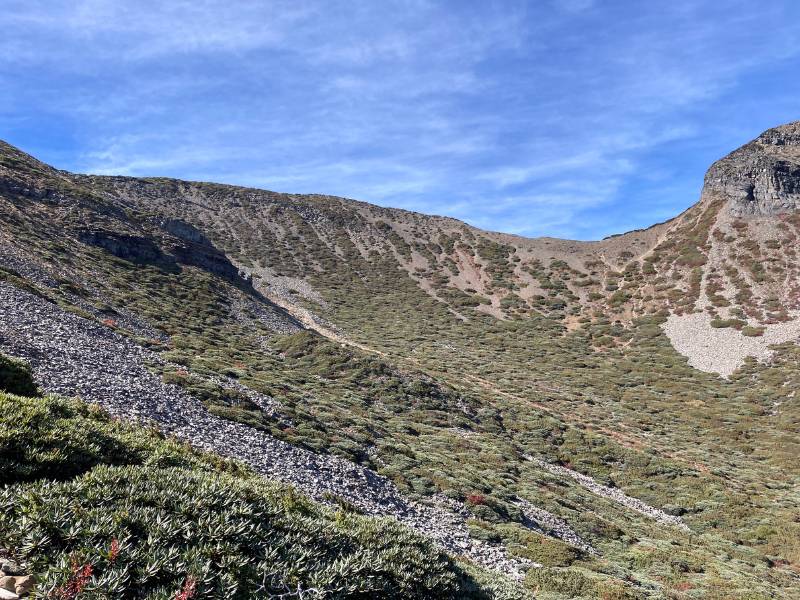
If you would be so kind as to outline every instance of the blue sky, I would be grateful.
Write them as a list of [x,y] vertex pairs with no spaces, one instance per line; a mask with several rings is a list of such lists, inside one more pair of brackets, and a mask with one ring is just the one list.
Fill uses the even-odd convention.
[[492,1],[296,0],[292,1],[4,0],[0,24],[0,137],[63,169],[107,174],[156,175],[226,182],[282,191],[329,193],[402,208],[457,217],[484,228],[522,234],[592,239],[666,220],[695,202],[708,164],[769,127],[800,118],[800,2],[735,0],[649,2],[613,0]]

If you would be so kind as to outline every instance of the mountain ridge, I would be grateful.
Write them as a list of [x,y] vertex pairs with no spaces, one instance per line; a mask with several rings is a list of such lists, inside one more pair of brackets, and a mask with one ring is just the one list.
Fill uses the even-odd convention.
[[[68,177],[84,178],[89,180],[100,179],[138,180],[155,182],[172,181],[187,184],[212,185],[226,187],[239,190],[257,190],[271,194],[303,199],[324,198],[365,205],[373,209],[385,209],[430,218],[447,220],[479,230],[479,228],[454,217],[399,208],[388,207],[353,198],[320,193],[299,194],[288,192],[281,192],[236,184],[224,184],[206,180],[190,180],[157,176],[136,176],[81,174],[54,168],[6,141],[0,139],[0,148],[4,154],[11,154],[19,160],[31,162],[54,173]],[[750,151],[755,147],[764,148],[775,147],[800,146],[800,121],[796,121],[768,129],[749,142],[716,161],[708,168],[704,177],[704,188],[712,188],[723,179],[724,164],[737,161],[741,155],[756,154]],[[597,240],[574,240],[544,235],[533,237],[492,230],[480,230],[486,233],[504,235],[531,241],[548,239],[571,242],[592,243],[601,242],[611,238],[648,230],[656,226],[668,223],[681,216],[680,214],[667,220],[631,230],[613,234]],[[771,153],[780,156],[780,152],[776,151]],[[786,206],[790,209],[794,206]]]
[[[615,313],[626,322],[638,316],[666,312],[679,315],[706,310],[714,322],[734,322],[753,329],[789,320],[791,311],[800,308],[799,293],[788,284],[797,265],[790,265],[792,230],[786,223],[758,217],[791,218],[795,186],[800,178],[795,140],[800,121],[767,130],[754,140],[717,161],[708,169],[698,203],[670,220],[596,241],[577,241],[546,237],[534,238],[480,230],[454,218],[378,206],[364,202],[320,194],[296,195],[236,186],[159,178],[77,175],[54,169],[5,143],[4,155],[17,170],[43,176],[58,186],[77,186],[109,208],[103,212],[130,244],[133,230],[170,235],[163,226],[133,225],[114,210],[162,211],[161,220],[179,228],[192,228],[209,243],[198,245],[177,235],[178,243],[168,242],[167,255],[180,255],[179,261],[198,260],[236,280],[238,269],[247,271],[249,259],[235,256],[238,232],[226,228],[225,221],[252,219],[243,203],[260,213],[261,225],[285,245],[286,232],[298,226],[291,223],[275,223],[291,211],[307,225],[318,219],[327,231],[340,229],[363,257],[373,251],[390,252],[421,289],[465,319],[464,307],[504,319],[537,313],[551,317],[556,311],[571,328],[598,309]],[[78,236],[104,245],[154,258],[161,250],[151,246],[125,250],[125,240],[108,239],[108,232],[79,230]],[[343,258],[341,248],[312,226],[307,233],[313,244],[323,241],[334,250],[334,261]],[[750,188],[760,197],[770,194],[768,214],[759,215],[747,195]],[[294,271],[301,274],[320,266],[300,263]],[[727,252],[734,239],[744,248],[745,252]],[[290,310],[294,300],[279,294],[281,305]],[[260,290],[277,300],[267,284]],[[261,273],[261,280],[275,280],[269,274]],[[210,224],[214,232],[200,233]],[[308,309],[296,306],[298,315]],[[266,217],[271,210],[281,215]]]

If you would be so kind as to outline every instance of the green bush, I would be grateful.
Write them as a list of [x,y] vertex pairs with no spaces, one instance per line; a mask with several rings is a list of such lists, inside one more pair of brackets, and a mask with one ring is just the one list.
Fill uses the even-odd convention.
[[542,536],[536,536],[536,539],[531,540],[526,546],[521,546],[514,548],[514,553],[525,558],[529,559],[548,567],[563,566],[568,566],[574,562],[579,556],[580,552],[576,549],[558,540]]
[[578,571],[550,568],[531,569],[526,576],[526,583],[533,588],[545,592],[558,592],[564,594],[569,598],[586,597],[596,597],[596,580],[591,576]]
[[23,398],[0,393],[0,412],[2,423],[0,430],[0,484],[10,484],[44,478],[64,480],[80,475],[101,464],[116,465],[140,464],[155,457],[163,464],[201,467],[204,461],[180,444],[160,439],[154,434],[146,436],[107,417],[104,413],[75,400],[62,400],[51,397],[41,398]]
[[746,326],[741,329],[742,335],[750,337],[758,337],[763,335],[765,331],[765,327],[756,327]]
[[712,319],[711,323],[710,323],[713,328],[731,328],[742,329],[746,324],[746,322],[738,319]]
[[[138,466],[115,467],[101,466],[69,482],[44,481],[0,491],[0,509],[4,515],[3,545],[16,549],[43,576],[40,591],[51,594],[70,578],[72,560],[92,565],[92,591],[112,598],[173,597],[189,577],[196,581],[198,598],[250,598],[304,590],[310,597],[433,598],[480,597],[469,593],[456,566],[427,542],[390,520],[384,521],[318,508],[284,488],[253,478],[245,480],[226,475]],[[120,547],[112,557],[112,543]]]
[[22,396],[35,396],[39,393],[36,385],[33,379],[32,372],[29,365],[22,361],[0,354],[0,391],[2,391]]

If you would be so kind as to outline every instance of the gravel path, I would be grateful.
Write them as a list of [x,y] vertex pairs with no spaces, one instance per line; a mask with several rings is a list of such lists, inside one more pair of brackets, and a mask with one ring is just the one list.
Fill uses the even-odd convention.
[[690,531],[689,527],[678,517],[670,515],[661,510],[650,506],[640,500],[627,495],[618,489],[602,485],[590,477],[567,468],[549,463],[527,455],[526,459],[532,462],[541,468],[561,478],[570,478],[586,489],[597,495],[611,500],[656,521],[663,525],[675,526],[685,531]]
[[526,519],[526,526],[548,536],[555,537],[589,554],[596,555],[600,554],[590,545],[586,542],[575,532],[569,526],[564,520],[543,509],[537,507],[527,501],[521,501],[516,504],[522,509]]
[[186,441],[198,448],[243,461],[268,478],[291,484],[316,500],[323,500],[326,493],[341,497],[369,515],[394,517],[404,524],[429,537],[450,553],[466,556],[482,566],[519,578],[534,562],[509,558],[503,548],[470,538],[464,513],[452,510],[444,503],[428,506],[405,499],[391,481],[365,468],[335,457],[315,454],[295,447],[241,424],[218,418],[208,413],[199,401],[176,386],[164,384],[160,378],[145,367],[147,363],[160,362],[161,358],[100,324],[67,312],[40,298],[0,281],[0,351],[30,361],[38,383],[47,391],[66,396],[75,396],[100,405],[111,414],[125,419],[152,423],[164,432]]

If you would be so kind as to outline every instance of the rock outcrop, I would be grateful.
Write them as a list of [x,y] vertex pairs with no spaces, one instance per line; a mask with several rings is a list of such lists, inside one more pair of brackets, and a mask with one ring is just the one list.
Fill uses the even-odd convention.
[[33,590],[35,586],[36,580],[34,576],[29,574],[25,574],[26,569],[24,569],[15,561],[7,557],[7,553],[4,549],[0,548],[0,600],[16,600],[20,598],[26,598]]
[[720,194],[728,199],[730,213],[737,217],[754,216],[768,216],[800,210],[800,120],[768,130],[752,141],[713,164],[705,176],[704,195]]
[[78,239],[83,243],[101,248],[119,258],[127,260],[145,263],[153,263],[164,260],[163,252],[153,240],[147,237],[130,235],[118,232],[93,229],[78,232]]

